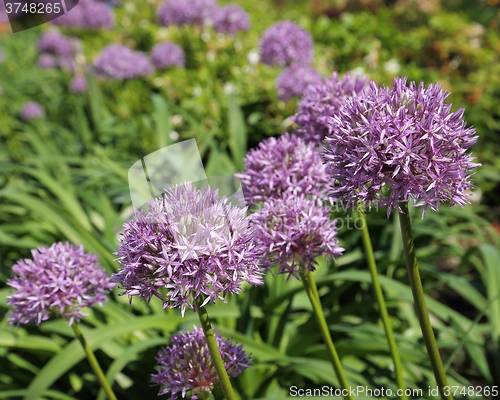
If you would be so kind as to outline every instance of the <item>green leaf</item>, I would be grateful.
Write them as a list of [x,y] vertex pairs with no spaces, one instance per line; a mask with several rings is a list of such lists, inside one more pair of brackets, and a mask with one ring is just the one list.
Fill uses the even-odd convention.
[[169,135],[171,131],[171,126],[170,122],[168,104],[166,100],[161,96],[157,94],[152,94],[151,96],[154,108],[154,117],[156,128],[157,141],[157,145],[158,149],[164,148],[169,145]]
[[230,148],[234,164],[239,171],[243,171],[243,159],[246,153],[247,147],[247,133],[243,114],[240,107],[237,102],[235,95],[231,94],[229,98],[228,118],[229,124],[229,148]]

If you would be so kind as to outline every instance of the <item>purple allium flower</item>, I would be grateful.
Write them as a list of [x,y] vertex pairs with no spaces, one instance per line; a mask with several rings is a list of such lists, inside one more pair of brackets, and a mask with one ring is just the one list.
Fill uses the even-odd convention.
[[73,57],[75,53],[75,47],[78,39],[65,36],[57,32],[52,31],[48,31],[43,33],[38,41],[37,45],[38,49],[41,53],[48,53],[54,55],[58,57]]
[[321,142],[328,133],[328,124],[331,117],[339,112],[340,107],[347,97],[354,96],[367,91],[368,87],[367,77],[363,76],[352,76],[347,72],[340,81],[337,72],[333,72],[331,79],[327,79],[310,86],[299,102],[298,111],[293,117],[294,122],[300,126],[295,133],[309,142]]
[[44,109],[39,103],[32,101],[24,104],[19,113],[21,119],[25,121],[26,121],[44,116]]
[[26,259],[18,261],[12,268],[16,276],[8,280],[7,284],[16,290],[15,292],[7,297],[7,304],[13,307],[9,319],[9,323],[25,324],[35,320],[38,326],[43,320],[47,320],[52,312],[69,319],[69,326],[74,320],[79,321],[85,314],[80,310],[85,307],[90,307],[97,303],[102,306],[103,302],[107,301],[107,292],[116,285],[112,283],[98,262],[98,255],[89,254],[84,252],[83,246],[74,246],[68,243],[57,242],[48,248],[43,246],[31,251],[34,259]]
[[111,8],[102,2],[93,0],[80,0],[76,6],[67,13],[53,20],[52,23],[59,26],[92,29],[109,29],[113,27],[115,23],[114,14]]
[[[230,204],[226,197],[218,198],[218,190],[199,190],[188,183],[166,190],[163,197],[149,200],[149,210],[145,213],[138,212],[131,222],[124,224],[124,232],[120,240],[118,258],[123,267],[114,277],[114,281],[122,283],[124,293],[130,296],[137,295],[149,302],[153,295],[164,301],[164,307],[180,307],[183,316],[187,305],[194,310],[190,300],[191,294],[196,298],[202,294],[206,296],[205,303],[213,304],[217,299],[225,302],[224,295],[240,293],[243,281],[255,285],[262,284],[262,273],[258,265],[261,250],[253,242],[253,231],[249,226],[249,220],[246,215],[246,208],[241,209]],[[161,288],[167,288],[167,294],[161,292]]]
[[271,198],[280,198],[286,193],[290,192],[296,194],[314,195],[322,198],[326,197],[331,180],[326,171],[326,166],[322,163],[321,149],[314,144],[307,144],[299,137],[286,133],[278,138],[270,138],[260,143],[258,148],[251,150],[244,159],[245,167],[245,172],[234,176],[242,180],[246,204],[253,205]]
[[177,25],[198,25],[202,26],[214,18],[214,15],[217,9],[217,3],[213,0],[167,0],[161,4],[158,10],[159,23],[164,26]]
[[39,57],[37,63],[40,69],[47,69],[56,68],[58,64],[56,57],[50,54],[46,53],[42,53]]
[[308,64],[311,60],[313,55],[313,43],[311,35],[299,26],[291,21],[277,22],[265,31],[260,42],[260,47],[261,61],[268,65],[276,65],[283,66],[294,63]]
[[87,91],[88,87],[88,85],[85,76],[81,75],[77,75],[72,78],[70,85],[70,88],[71,92],[76,93],[81,93]]
[[145,76],[153,73],[153,67],[149,58],[144,53],[135,51],[121,44],[110,44],[103,49],[100,54],[94,62],[95,74],[99,77],[105,79],[131,79],[136,77]]
[[219,32],[234,35],[239,31],[248,31],[250,24],[249,15],[244,9],[239,6],[235,4],[229,4],[229,5],[219,8],[215,14],[214,21],[214,29]]
[[468,202],[466,192],[471,186],[471,171],[480,165],[473,162],[474,158],[465,152],[476,142],[475,129],[465,127],[464,109],[451,113],[451,104],[445,104],[449,92],[443,91],[439,84],[433,84],[425,88],[423,83],[406,85],[406,78],[394,78],[394,88],[378,87],[373,81],[366,94],[349,98],[330,122],[330,132],[327,136],[325,157],[329,172],[336,183],[331,192],[332,196],[354,204],[358,201],[388,207],[388,217],[392,208],[402,211],[398,204],[414,198],[417,206],[424,206],[422,219],[428,207],[437,212],[441,202],[450,201],[452,205],[457,204],[463,207]]
[[173,43],[169,42],[162,42],[154,46],[151,52],[151,58],[153,63],[156,68],[161,69],[177,66],[182,68],[185,64],[185,55],[183,49],[177,45]]
[[269,267],[275,265],[279,265],[279,272],[297,277],[302,267],[314,272],[317,257],[324,254],[332,257],[342,254],[344,249],[338,246],[336,225],[336,221],[330,219],[329,207],[325,207],[323,201],[317,197],[307,198],[303,195],[296,195],[292,193],[285,193],[282,198],[271,198],[264,202],[262,208],[251,215],[251,219],[255,229],[255,239],[265,247],[266,253],[263,265]]
[[[210,393],[218,379],[215,368],[212,361],[203,330],[195,326],[193,332],[178,333],[171,336],[172,346],[161,349],[156,358],[160,368],[157,374],[152,374],[152,382],[162,386],[159,395],[170,393],[170,400],[176,400],[179,396],[186,397],[186,392],[191,391],[192,399],[199,399],[203,392]],[[243,349],[243,345],[237,345],[223,338],[216,332],[215,336],[220,353],[229,377],[235,377],[239,375],[250,366],[250,361]]]
[[298,97],[303,95],[308,87],[319,83],[322,79],[321,75],[312,67],[310,66],[299,64],[293,64],[282,71],[281,74],[277,77],[276,84],[276,88],[278,92],[278,97],[283,101],[287,101],[294,97]]

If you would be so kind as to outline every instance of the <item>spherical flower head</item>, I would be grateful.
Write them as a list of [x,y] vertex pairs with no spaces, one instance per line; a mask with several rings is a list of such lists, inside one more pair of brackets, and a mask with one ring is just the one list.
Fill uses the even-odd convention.
[[[187,392],[191,391],[192,399],[198,399],[203,392],[210,393],[218,379],[209,351],[203,330],[195,326],[192,332],[177,333],[171,336],[172,346],[161,349],[156,358],[160,368],[156,374],[152,374],[152,382],[162,386],[159,395],[171,393],[170,400],[175,400],[181,395],[183,399]],[[239,375],[250,366],[250,361],[241,346],[224,339],[217,333],[215,333],[216,342],[229,377],[235,377]]]
[[114,276],[114,281],[121,282],[125,293],[131,296],[136,295],[149,302],[153,295],[164,301],[164,307],[180,307],[183,316],[186,306],[194,309],[190,300],[191,294],[196,298],[203,294],[206,298],[204,304],[213,304],[217,299],[226,302],[224,295],[240,293],[243,281],[255,285],[262,284],[262,273],[258,265],[261,250],[253,241],[253,230],[246,215],[246,208],[239,208],[231,204],[226,197],[219,198],[218,191],[207,188],[203,190],[195,188],[190,182],[164,191],[164,196],[150,200],[147,213],[138,212],[131,222],[124,224],[124,231],[119,243],[118,260],[124,267]]
[[388,217],[393,207],[402,213],[399,203],[415,199],[415,205],[424,206],[422,219],[428,207],[437,212],[441,202],[450,201],[452,205],[457,204],[463,207],[468,202],[466,191],[471,188],[471,171],[479,165],[473,162],[474,158],[465,152],[476,142],[475,129],[467,128],[463,117],[464,109],[451,113],[451,104],[444,103],[448,93],[438,84],[432,84],[425,88],[422,82],[417,86],[413,81],[407,87],[406,78],[394,78],[394,88],[379,87],[372,81],[368,92],[363,95],[349,98],[339,111],[330,121],[330,132],[326,138],[326,148],[325,157],[330,175],[336,183],[332,188],[332,196],[353,205],[359,200],[366,204],[388,206]]
[[235,35],[239,31],[248,31],[250,24],[249,15],[244,9],[239,6],[235,4],[229,4],[229,5],[219,8],[215,14],[214,21],[214,29],[219,32],[231,35]]
[[86,92],[88,88],[88,85],[86,79],[83,75],[77,75],[72,78],[72,79],[70,83],[70,91],[74,93],[79,93]]
[[283,70],[281,74],[277,77],[276,84],[279,99],[283,101],[287,101],[294,97],[302,96],[311,85],[318,84],[322,79],[320,74],[312,67],[306,65],[294,64]]
[[75,47],[78,40],[75,38],[71,38],[54,31],[48,31],[43,33],[38,41],[37,45],[38,49],[41,53],[48,53],[58,57],[73,57],[75,53]]
[[261,61],[266,64],[271,66],[276,65],[283,66],[295,63],[307,64],[312,60],[313,52],[313,43],[311,35],[299,26],[291,21],[277,22],[265,31],[260,42],[260,47]]
[[250,151],[244,159],[245,173],[235,174],[236,178],[241,179],[246,203],[251,206],[272,198],[280,198],[286,193],[313,195],[321,198],[326,197],[331,180],[326,171],[326,167],[323,163],[320,148],[314,144],[307,144],[299,137],[286,133],[278,138],[273,137],[261,142],[257,148]]
[[316,197],[308,198],[302,194],[298,195],[287,193],[281,198],[272,198],[263,203],[263,207],[251,215],[252,222],[255,227],[255,238],[264,246],[266,255],[263,261],[263,265],[268,267],[278,265],[280,273],[298,277],[299,272],[314,271],[316,263],[315,259],[323,254],[332,257],[342,254],[344,249],[338,246],[336,225],[336,221],[329,218],[329,207],[325,207],[323,201]]
[[99,78],[116,80],[125,79],[130,79],[138,77],[145,76],[152,74],[154,69],[149,58],[144,54],[140,52],[134,51],[124,45],[118,44],[110,44],[104,48],[94,62],[95,73]]
[[295,133],[308,142],[320,143],[328,133],[328,125],[330,118],[337,114],[341,106],[344,102],[346,98],[360,94],[368,90],[368,82],[366,76],[358,76],[347,73],[339,80],[337,72],[333,72],[331,79],[325,79],[309,86],[299,103],[298,110],[293,117],[294,122],[300,126]]
[[37,64],[38,64],[39,68],[44,69],[49,69],[56,68],[58,64],[56,59],[53,55],[45,53],[44,53],[39,56]]
[[32,101],[24,104],[20,111],[19,115],[22,120],[26,121],[38,118],[43,116],[44,114],[44,109],[39,103]]
[[79,0],[77,5],[67,13],[53,20],[52,23],[59,26],[89,29],[111,29],[115,23],[114,13],[110,7],[102,2],[94,0]]
[[158,10],[158,16],[160,24],[164,26],[177,25],[197,25],[202,26],[207,24],[211,20],[213,20],[217,7],[216,1],[212,0],[167,0],[161,4]]
[[9,323],[25,324],[35,320],[37,325],[54,313],[68,319],[70,325],[85,315],[81,310],[85,307],[91,307],[96,303],[102,305],[107,299],[107,293],[114,286],[98,262],[98,256],[84,252],[83,246],[74,246],[68,243],[57,242],[48,248],[43,246],[31,251],[33,259],[26,259],[18,261],[11,269],[17,275],[6,282],[16,291],[7,297],[7,302],[12,308],[9,318]]
[[151,52],[151,58],[153,63],[156,68],[160,69],[164,69],[172,67],[184,67],[185,63],[185,55],[183,49],[177,45],[173,43],[169,42],[162,42],[154,46]]

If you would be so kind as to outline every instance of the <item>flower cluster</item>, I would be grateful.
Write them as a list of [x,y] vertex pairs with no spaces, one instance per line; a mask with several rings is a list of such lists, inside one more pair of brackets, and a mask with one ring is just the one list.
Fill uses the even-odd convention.
[[[209,351],[205,337],[202,329],[195,326],[193,331],[175,334],[171,336],[172,346],[161,349],[156,358],[160,368],[157,373],[152,375],[152,382],[162,386],[159,395],[170,393],[170,400],[176,400],[181,394],[184,399],[186,392],[191,391],[192,399],[205,398],[200,396],[203,392],[210,393],[218,379]],[[250,366],[250,361],[241,346],[224,339],[217,332],[215,336],[220,353],[229,377],[235,377],[239,375]]]
[[86,79],[85,76],[81,75],[75,75],[72,79],[70,83],[70,88],[71,92],[76,93],[81,93],[87,91],[88,88],[88,84]]
[[328,125],[330,118],[339,112],[341,105],[345,102],[346,98],[360,94],[364,92],[368,89],[368,83],[365,76],[353,76],[347,72],[340,80],[336,71],[330,79],[325,79],[313,85],[310,85],[304,95],[300,100],[297,113],[292,117],[299,126],[295,133],[308,142],[321,142],[328,133]]
[[42,34],[37,45],[40,55],[38,62],[39,67],[44,69],[60,67],[60,68],[71,71],[75,68],[75,57],[81,50],[81,42],[76,38],[67,37],[55,31],[49,31]]
[[310,86],[318,84],[322,79],[321,75],[311,66],[299,64],[293,64],[282,71],[282,72],[278,77],[276,81],[276,88],[278,92],[278,97],[283,101],[287,101],[294,97],[302,96]]
[[84,314],[81,310],[85,307],[90,307],[97,303],[101,305],[107,300],[107,292],[114,286],[98,262],[98,256],[90,254],[84,252],[83,246],[75,246],[58,242],[49,247],[41,247],[32,251],[33,259],[26,259],[18,261],[11,269],[17,275],[6,283],[16,291],[7,297],[7,304],[13,307],[9,318],[9,323],[25,324],[35,320],[38,326],[43,320],[47,320],[52,312],[69,319],[69,326],[74,320],[78,321]]
[[273,25],[265,31],[260,43],[260,47],[261,61],[266,64],[271,66],[276,65],[283,66],[295,63],[307,64],[311,61],[313,54],[313,43],[311,35],[299,26],[291,21],[283,21]]
[[279,273],[297,277],[302,267],[314,272],[316,263],[315,259],[324,254],[332,257],[342,254],[344,249],[338,246],[336,225],[336,221],[330,219],[329,207],[325,207],[323,201],[318,197],[308,198],[302,194],[285,193],[281,198],[269,198],[258,211],[250,216],[255,229],[255,238],[265,247],[266,255],[263,266],[279,265]]
[[206,296],[205,303],[213,304],[217,299],[225,302],[224,295],[240,293],[243,281],[257,286],[262,283],[262,273],[257,263],[262,251],[253,241],[253,234],[245,208],[241,209],[230,204],[226,197],[219,198],[218,191],[207,188],[203,190],[195,188],[191,183],[165,190],[164,197],[150,200],[147,213],[138,212],[132,221],[125,224],[118,251],[118,261],[124,266],[114,277],[114,281],[121,282],[125,293],[130,297],[136,295],[149,302],[153,295],[164,301],[164,307],[180,307],[183,315],[187,306],[194,309],[190,300],[191,294],[196,298],[202,294]]
[[248,31],[250,24],[249,15],[244,9],[237,5],[233,4],[228,5],[220,8],[216,11],[214,18],[214,29],[219,32],[227,34],[234,35],[239,31]]
[[326,168],[322,161],[321,150],[314,144],[308,144],[298,137],[287,133],[278,138],[270,138],[260,143],[258,148],[251,150],[244,159],[245,173],[235,174],[236,177],[242,180],[246,204],[253,205],[274,198],[280,198],[286,193],[313,195],[322,198],[326,196],[330,182],[330,178],[326,172]]
[[468,202],[466,192],[471,186],[471,171],[479,165],[473,162],[474,158],[465,152],[476,142],[475,129],[466,127],[463,117],[464,109],[451,113],[451,104],[444,103],[449,93],[442,90],[439,84],[428,85],[411,83],[407,86],[406,78],[394,78],[394,88],[380,87],[372,82],[367,93],[360,96],[350,97],[330,121],[330,132],[327,136],[325,157],[330,175],[337,182],[331,192],[332,196],[354,204],[359,200],[365,203],[388,206],[388,216],[392,208],[402,211],[398,204],[414,198],[416,206],[424,206],[422,218],[428,208],[438,212],[440,203],[446,201],[463,206]]
[[185,56],[184,52],[181,47],[173,43],[169,42],[162,42],[154,46],[151,53],[151,58],[153,63],[155,67],[159,69],[163,69],[176,66],[181,67],[185,66]]
[[158,8],[158,16],[160,24],[164,26],[177,25],[198,25],[203,26],[214,19],[214,15],[218,8],[216,1],[212,0],[167,0]]
[[134,51],[124,45],[118,44],[110,44],[104,48],[94,62],[95,75],[103,79],[115,79],[113,80],[128,79],[149,75],[153,73],[154,69],[149,58],[144,54],[140,52]]
[[24,104],[19,113],[21,119],[25,121],[26,121],[38,118],[43,116],[44,114],[44,109],[39,103],[32,101],[31,101]]
[[79,0],[78,4],[72,9],[65,14],[52,21],[52,23],[59,26],[89,29],[109,29],[113,27],[115,23],[114,13],[110,7],[103,3],[95,0]]

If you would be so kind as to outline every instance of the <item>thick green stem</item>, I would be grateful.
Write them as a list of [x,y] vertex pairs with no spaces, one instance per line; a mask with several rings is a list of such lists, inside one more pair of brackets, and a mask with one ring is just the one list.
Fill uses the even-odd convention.
[[200,295],[194,301],[201,325],[205,335],[209,351],[220,383],[225,396],[227,400],[237,400],[232,387],[220,353],[209,317],[206,308],[202,306],[202,300]]
[[362,238],[365,250],[366,257],[372,280],[375,295],[389,346],[390,351],[393,361],[397,385],[402,391],[401,399],[407,400],[409,398],[404,393],[406,388],[401,360],[390,321],[382,289],[379,281],[377,268],[371,241],[365,216],[361,207],[358,212],[359,216],[362,221]]
[[408,206],[405,202],[401,206],[403,213],[399,213],[400,224],[404,248],[405,257],[409,276],[409,280],[414,300],[416,312],[420,323],[424,340],[436,381],[440,391],[441,398],[444,400],[453,400],[452,394],[446,395],[443,389],[448,385],[446,376],[430,320],[426,304],[415,251]]
[[310,300],[319,328],[327,349],[327,353],[340,384],[341,388],[347,390],[347,395],[343,397],[349,400],[353,400],[349,393],[350,389],[339,357],[333,343],[328,326],[322,308],[318,291],[314,279],[313,274],[309,271],[300,273],[301,280]]
[[81,344],[89,362],[91,367],[99,382],[102,388],[110,400],[117,400],[117,399],[106,378],[95,356],[90,347],[87,343],[77,323],[73,322],[71,326],[77,338]]

